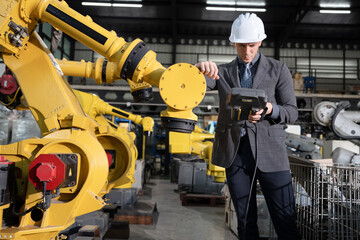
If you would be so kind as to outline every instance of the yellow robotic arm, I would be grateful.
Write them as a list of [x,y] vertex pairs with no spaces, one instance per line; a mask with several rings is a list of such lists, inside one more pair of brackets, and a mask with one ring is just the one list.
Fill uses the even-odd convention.
[[[110,62],[103,58],[99,58],[94,62],[85,62],[84,60],[78,61],[71,61],[64,59],[61,60],[57,59],[57,62],[64,74],[64,75],[78,77],[91,78],[95,80],[97,84],[112,83],[119,78],[118,77],[114,70],[116,67],[116,63]],[[135,83],[133,80],[127,79],[129,85],[135,102],[141,102],[150,100],[152,97],[152,90],[151,85],[145,82],[139,82]]]
[[102,114],[107,115],[114,116],[129,120],[135,123],[135,124],[139,124],[143,125],[144,131],[152,132],[153,130],[154,122],[152,118],[148,117],[144,117],[144,118],[139,115],[133,114],[110,105],[101,99],[97,96],[93,94],[87,93],[77,90],[73,89],[73,90],[84,110],[90,116],[94,118]]
[[[5,16],[12,16],[3,18],[0,31],[9,33],[10,34],[0,36],[4,50],[10,53],[18,54],[25,48],[29,37],[27,35],[35,30],[37,21],[41,20],[50,24],[102,55],[109,61],[106,65],[101,66],[102,75],[106,80],[117,79],[129,79],[136,83],[143,81],[159,87],[160,93],[163,99],[169,108],[161,113],[163,123],[165,127],[179,131],[191,132],[194,128],[197,118],[192,112],[192,109],[198,105],[204,97],[206,89],[206,83],[204,77],[198,69],[189,64],[176,64],[166,69],[156,60],[156,54],[145,47],[145,43],[138,39],[130,43],[125,42],[123,38],[119,38],[114,31],[110,32],[94,23],[89,16],[83,16],[70,8],[65,1],[50,0],[30,0],[32,1],[6,2],[8,6],[4,8]],[[14,27],[8,27],[11,22]],[[115,73],[116,78],[112,77]]]
[[106,204],[102,198],[108,185],[109,163],[106,148],[117,147],[106,137],[100,139],[101,135],[108,136],[108,126],[100,124],[85,113],[70,86],[63,77],[63,72],[46,46],[35,30],[39,21],[47,22],[107,58],[95,72],[101,72],[102,82],[108,82],[112,79],[123,79],[130,80],[137,84],[143,82],[159,87],[160,93],[168,108],[161,113],[164,126],[170,130],[189,134],[193,131],[197,118],[191,111],[201,102],[205,94],[206,84],[204,77],[196,67],[183,63],[174,65],[166,69],[156,60],[156,54],[146,48],[144,42],[138,39],[130,43],[125,42],[123,38],[117,37],[115,31],[110,32],[94,23],[89,16],[83,16],[70,8],[65,1],[51,0],[0,0],[0,56],[13,73],[21,89],[23,96],[21,103],[31,111],[44,137],[40,139],[28,139],[12,144],[0,147],[0,155],[21,174],[12,184],[17,185],[19,195],[0,206],[0,217],[3,217],[4,209],[12,209],[17,213],[15,217],[19,224],[0,229],[0,235],[8,239],[44,240],[53,239],[59,232],[72,224],[77,216],[100,209]]
[[[169,131],[169,152],[174,154],[178,153],[183,154],[193,154],[198,155],[208,163],[208,175],[211,175],[215,177],[215,181],[224,182],[225,178],[224,169],[214,165],[211,162],[212,146],[212,142],[204,140],[212,140],[215,136],[195,125],[194,130],[189,134],[183,132]],[[104,102],[95,95],[87,94],[80,91],[74,90],[76,95],[84,109],[86,113],[95,112],[98,114],[104,114],[116,116],[133,121],[136,124],[142,124],[145,132],[146,131],[152,130],[154,124],[153,119],[148,117],[142,118],[138,115],[133,115],[112,106]],[[95,69],[101,69],[97,66],[104,60],[99,59],[94,63],[82,61],[78,62],[77,61],[57,60],[61,68],[65,75],[91,78],[95,79],[99,74],[95,74]],[[94,106],[92,110],[83,107],[85,106],[83,99],[90,97],[93,96],[95,103],[90,106]],[[145,146],[143,143],[143,157],[144,159]],[[94,118],[95,114],[89,114]],[[84,102],[90,102],[89,100]]]
[[[74,92],[83,107],[87,106],[86,107],[85,111],[93,117],[97,116],[99,114],[106,114],[130,120],[136,124],[141,124],[146,132],[152,132],[154,123],[153,119],[149,117],[142,118],[140,115],[135,115],[130,113],[114,107],[106,103],[102,100],[96,96],[91,94],[85,93],[74,89]],[[99,84],[103,83],[102,80],[101,69],[103,64],[105,60],[99,57],[95,63],[91,62],[85,62],[84,60],[78,61],[69,61],[65,59],[61,60],[57,59],[57,62],[65,76],[76,76],[81,77],[92,78]],[[139,83],[135,83],[128,79],[129,85],[132,91],[137,91],[140,89],[145,89],[152,86],[145,82]],[[106,78],[109,82],[113,82],[117,77],[116,75],[112,75]],[[84,101],[84,99],[89,98],[93,98],[94,104],[85,104],[90,100]],[[106,63],[109,67],[115,63]]]
[[[191,153],[197,155],[208,163],[208,175],[211,175],[215,177],[215,181],[224,182],[225,178],[224,168],[216,166],[211,163],[212,146],[212,142],[207,140],[212,140],[215,136],[195,125],[194,130],[189,134],[183,132],[169,131],[169,152],[174,154],[178,153],[183,154],[189,154]],[[75,76],[91,78],[96,78],[95,69],[99,69],[101,68],[96,66],[104,60],[99,59],[94,63],[82,61],[78,62],[77,61],[57,60],[64,74],[68,76]],[[144,131],[148,131],[146,126],[152,129],[154,123],[151,117],[142,118],[137,115],[133,115],[133,117],[129,117],[129,113],[115,108],[93,95],[97,99],[96,102],[101,101],[102,103],[92,104],[96,106],[93,110],[99,113],[104,114],[113,115],[130,120],[137,124],[142,124],[144,128]],[[83,92],[74,90],[83,107],[84,105],[82,99],[85,97]],[[88,114],[91,111],[86,108],[85,110]],[[143,154],[144,152],[145,145],[143,145]],[[91,96],[90,94],[85,96]]]
[[[141,117],[140,115],[136,115],[122,110],[118,108],[114,107],[109,104],[105,102],[97,96],[93,94],[87,93],[77,90],[73,90],[84,110],[90,116],[98,121],[99,121],[99,118],[103,118],[103,115],[108,115],[125,119],[129,120],[137,124],[142,125],[143,129],[143,138],[144,136],[143,143],[143,160],[145,157],[144,155],[145,151],[145,139],[146,135],[150,135],[153,131],[154,121],[151,117]],[[115,124],[107,120],[112,127],[118,128]],[[121,131],[120,127],[117,131]]]
[[125,42],[123,38],[117,37],[115,32],[106,30],[93,22],[90,17],[84,16],[69,8],[64,1],[36,1],[30,1],[38,4],[27,4],[29,9],[33,9],[32,13],[42,21],[48,22],[57,28],[65,32],[72,37],[105,57],[108,61],[107,65],[101,68],[107,81],[111,81],[111,79],[129,79],[136,83],[143,82],[159,87],[160,93],[164,101],[168,106],[167,110],[163,111],[161,115],[165,126],[171,129],[177,129],[189,132],[193,130],[197,117],[192,113],[192,109],[198,105],[204,97],[206,89],[206,83],[204,77],[198,69],[189,64],[176,64],[166,69],[156,60],[156,54],[152,51],[147,49],[144,42],[138,39],[130,43]]

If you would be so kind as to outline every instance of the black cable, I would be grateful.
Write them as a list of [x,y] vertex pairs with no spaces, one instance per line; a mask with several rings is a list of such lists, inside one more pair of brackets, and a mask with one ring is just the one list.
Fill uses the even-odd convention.
[[[248,213],[251,196],[254,183],[257,170],[258,161],[257,157],[258,145],[258,141],[257,132],[258,132],[256,123],[254,123],[255,129],[255,150],[255,158],[254,156],[255,164],[254,173],[252,179],[250,187],[249,195],[247,203],[246,212],[245,210],[244,225],[243,238],[245,239],[246,226],[247,216]],[[265,107],[261,115],[261,117],[259,121],[262,121],[264,118],[268,109],[269,108]]]
[[[246,227],[247,221],[247,217],[250,203],[253,187],[255,180],[257,169],[258,161],[257,157],[258,147],[258,141],[257,132],[258,132],[257,128],[257,124],[255,123],[254,122],[255,130],[255,151],[255,156],[254,158],[255,162],[255,166],[253,175],[250,187],[249,195],[246,208],[244,219],[244,225],[243,236],[243,240],[245,240]],[[265,108],[264,111],[266,112]],[[256,198],[256,193],[255,196]],[[250,144],[251,146],[251,143]]]
[[15,205],[13,205],[12,210],[13,215],[18,216],[16,217],[24,216],[32,211],[37,208],[38,208],[38,204],[36,204],[36,205],[23,212],[16,212],[15,207]]
[[[41,209],[44,211],[45,211],[50,207],[50,203],[48,198],[46,198],[46,194],[50,196],[50,200],[53,198],[58,197],[60,194],[60,189],[58,188],[56,189],[56,193],[51,195],[51,192],[46,190],[46,187],[47,183],[45,180],[43,183],[43,200],[39,202],[35,205],[27,210],[23,212],[16,212],[15,208],[15,204],[13,204],[12,208],[12,212],[16,217],[24,216],[32,211],[36,209]],[[48,191],[50,194],[47,194]]]

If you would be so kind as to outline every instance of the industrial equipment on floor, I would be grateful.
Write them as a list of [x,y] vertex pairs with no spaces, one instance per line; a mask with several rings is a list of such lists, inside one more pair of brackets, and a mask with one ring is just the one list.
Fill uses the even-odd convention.
[[[0,149],[2,164],[6,170],[3,177],[9,179],[6,188],[9,192],[10,198],[5,198],[0,207],[0,217],[5,221],[0,230],[0,235],[6,239],[54,239],[60,231],[71,225],[76,217],[102,208],[106,203],[102,197],[109,191],[109,155],[105,152],[108,140],[100,141],[98,136],[102,134],[113,138],[101,124],[87,115],[69,85],[64,78],[64,74],[51,53],[35,30],[39,22],[47,22],[105,57],[106,61],[99,61],[94,70],[94,76],[98,84],[112,82],[116,79],[126,79],[136,83],[146,82],[143,88],[150,84],[159,87],[161,96],[168,107],[161,115],[164,128],[189,135],[194,129],[198,117],[191,110],[201,102],[205,94],[206,84],[204,77],[196,67],[187,63],[176,64],[166,69],[156,60],[156,54],[145,47],[145,43],[138,39],[128,43],[122,38],[118,37],[114,31],[108,31],[93,22],[90,17],[84,16],[69,8],[65,1],[50,0],[10,1],[1,0],[0,32],[0,47],[1,57],[13,74],[23,94],[10,93],[8,98],[1,98],[3,102],[16,109],[30,109],[41,130],[43,138],[32,138],[8,145],[2,145]],[[118,146],[111,146],[121,153]]]
[[305,159],[320,159],[322,158],[321,153],[319,149],[323,145],[323,141],[319,139],[290,133],[286,133],[286,136],[285,143],[287,147],[288,154],[294,154],[299,156]]
[[171,173],[176,176],[175,182],[177,179],[179,190],[192,193],[209,194],[221,195],[221,190],[224,185],[225,179],[225,169],[221,167],[212,164],[211,161],[212,156],[213,142],[214,135],[196,126],[194,131],[191,134],[189,138],[181,139],[182,138],[171,136],[175,139],[178,139],[179,143],[187,144],[191,145],[192,153],[188,158],[174,154],[173,155],[172,169]]

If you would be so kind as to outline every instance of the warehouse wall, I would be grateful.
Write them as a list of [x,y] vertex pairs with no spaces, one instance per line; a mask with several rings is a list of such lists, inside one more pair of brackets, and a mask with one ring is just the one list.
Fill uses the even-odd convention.
[[[356,86],[360,85],[359,76],[360,66],[359,68],[360,51],[356,50],[330,49],[328,45],[325,49],[321,44],[318,49],[308,48],[284,48],[280,49],[280,60],[286,63],[292,74],[299,72],[305,77],[309,76],[316,77],[316,88],[317,92],[329,93],[336,92],[348,92]],[[233,46],[224,40],[220,41],[201,41],[201,43],[190,44],[186,41],[181,40],[182,43],[176,45],[176,53],[175,62],[185,62],[194,64],[200,61],[211,60],[219,64],[225,63],[234,59],[236,52]],[[157,59],[166,67],[172,64],[173,43],[152,43],[156,41],[149,39],[145,39],[144,41],[148,40],[147,47],[157,53]],[[76,42],[75,47],[75,60],[83,60],[92,61],[100,56],[96,53]],[[275,57],[275,47],[271,44],[264,42],[260,50],[267,56],[271,57]],[[87,79],[85,84],[93,84],[93,81]],[[74,84],[78,83],[79,79],[74,79]],[[127,41],[132,40],[130,37]],[[119,85],[127,83],[123,82]]]
[[360,51],[352,50],[341,50],[319,49],[280,49],[280,60],[286,63],[292,72],[300,72],[304,76],[316,76],[316,90],[325,92],[350,90],[355,85],[359,85],[359,61]]
[[[360,83],[360,50],[357,50],[358,46],[354,46],[329,44],[313,44],[309,45],[305,43],[301,44],[287,44],[286,48],[281,48],[279,52],[280,60],[286,63],[292,74],[297,72],[301,73],[303,77],[311,76],[316,78],[316,91],[325,93],[340,92],[348,92],[352,90],[358,90]],[[177,44],[173,44],[171,39],[159,38],[144,38],[148,48],[156,52],[158,60],[166,67],[170,66],[173,61],[174,46],[176,50],[175,62],[185,62],[194,64],[200,61],[211,60],[219,64],[225,63],[234,59],[236,52],[233,46],[226,40],[210,40],[180,39]],[[55,58],[64,58],[72,60],[77,60],[94,61],[101,56],[80,43],[74,41],[67,36],[65,34],[55,54]],[[51,33],[52,27],[48,24],[40,24],[38,30],[47,45],[50,46]],[[275,57],[275,48],[274,43],[264,41],[263,45],[260,49],[266,56]],[[96,83],[91,79],[70,78],[71,84],[84,84],[91,85]],[[127,85],[126,81],[118,81],[113,85]],[[0,75],[4,70],[4,65],[0,59]],[[129,37],[124,40],[131,41],[135,39]]]

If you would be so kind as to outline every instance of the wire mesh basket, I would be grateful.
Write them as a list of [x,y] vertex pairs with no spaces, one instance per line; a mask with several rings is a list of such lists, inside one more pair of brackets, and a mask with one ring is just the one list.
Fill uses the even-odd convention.
[[293,156],[289,156],[291,172],[292,172],[296,204],[298,225],[303,239],[320,240],[360,240],[360,167],[350,166],[334,166],[331,161],[325,159],[313,161],[306,160]]

